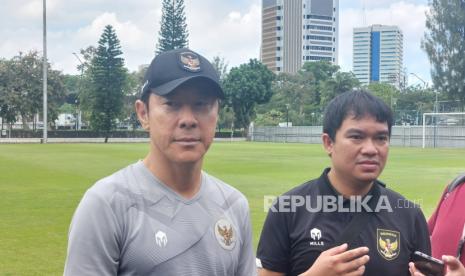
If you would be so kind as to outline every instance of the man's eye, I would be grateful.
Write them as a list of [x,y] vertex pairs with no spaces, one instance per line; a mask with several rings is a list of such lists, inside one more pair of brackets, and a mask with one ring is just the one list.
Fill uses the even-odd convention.
[[356,139],[357,140],[362,139],[362,136],[360,135],[350,135],[349,138],[352,139]]

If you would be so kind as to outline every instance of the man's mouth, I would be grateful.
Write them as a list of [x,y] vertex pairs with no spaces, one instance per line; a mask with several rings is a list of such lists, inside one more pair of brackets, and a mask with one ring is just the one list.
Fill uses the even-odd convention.
[[185,137],[181,138],[178,138],[174,140],[174,142],[179,144],[187,146],[194,145],[200,142],[200,139],[195,137]]

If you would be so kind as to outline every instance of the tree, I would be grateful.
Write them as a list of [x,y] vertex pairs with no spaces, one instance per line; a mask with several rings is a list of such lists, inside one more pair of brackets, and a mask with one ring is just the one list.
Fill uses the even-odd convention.
[[10,69],[9,71],[11,61],[0,59],[0,116],[2,120],[1,130],[3,130],[5,121],[9,126],[16,121],[17,109],[12,105],[11,100],[12,93],[8,93],[9,91],[9,87],[11,83],[10,79],[12,78],[12,73]]
[[16,107],[18,113],[21,117],[24,129],[28,128],[27,122],[33,120],[33,116],[40,111],[42,104],[43,89],[42,86],[42,61],[37,52],[31,52],[27,54],[20,53],[11,59],[10,68],[11,72],[15,72],[10,81],[9,93],[13,93],[10,98],[10,104]]
[[316,82],[321,82],[325,81],[333,76],[340,68],[338,65],[334,65],[326,61],[319,61],[315,62],[305,62],[302,67],[301,71],[308,72],[312,74]]
[[323,87],[321,97],[321,105],[324,106],[336,96],[345,92],[353,90],[355,88],[360,88],[360,83],[352,72],[336,72],[333,77],[324,81],[322,85]]
[[78,86],[74,90],[78,89],[77,99],[79,108],[82,113],[82,118],[83,122],[88,122],[91,116],[93,104],[92,103],[92,88],[91,69],[92,62],[96,54],[97,50],[94,46],[87,46],[89,47],[80,50],[80,55],[82,58],[82,63],[78,64],[77,69],[80,73]]
[[273,109],[261,114],[257,114],[257,116],[255,120],[256,125],[269,126],[276,126],[281,122],[285,121],[287,119],[285,115],[283,112]]
[[105,143],[108,141],[109,133],[116,125],[116,119],[120,116],[123,104],[123,99],[124,95],[123,90],[125,86],[127,72],[124,66],[124,60],[120,56],[122,53],[120,43],[112,26],[107,24],[98,42],[98,47],[90,66],[91,92],[89,100],[91,104],[91,114],[90,119],[92,128],[105,133]]
[[271,88],[274,75],[264,64],[255,59],[251,59],[248,63],[232,68],[231,70],[225,79],[223,85],[227,104],[231,107],[234,112],[236,126],[247,129],[251,120],[254,115],[256,105],[268,102],[272,95],[272,90]]
[[[0,67],[1,75],[0,90],[1,116],[10,124],[15,122],[20,115],[23,124],[23,128],[28,129],[28,122],[33,121],[33,127],[35,130],[35,125],[34,116],[42,112],[43,103],[42,60],[37,51],[32,51],[26,54],[21,53],[7,61],[2,61]],[[58,115],[58,109],[64,102],[64,93],[63,76],[60,71],[52,70],[50,64],[47,62],[48,78],[47,85],[48,103],[48,120],[47,124],[54,122]]]
[[398,90],[392,85],[387,83],[382,83],[374,82],[368,85],[368,90],[374,94],[376,96],[380,98],[389,106],[390,106],[394,113],[396,102],[400,95]]
[[181,48],[188,47],[188,34],[186,21],[186,17],[184,11],[184,0],[163,0],[161,26],[159,33],[159,37],[156,54],[166,51]]
[[418,125],[422,123],[422,114],[428,112],[433,112],[435,99],[435,93],[430,89],[424,89],[419,85],[417,86],[410,86],[405,89],[402,93],[399,93],[398,98],[396,102],[396,115],[399,119],[401,124],[407,124]]
[[465,106],[465,54],[465,0],[430,0],[430,11],[427,15],[426,26],[426,30],[422,43],[422,47],[426,52],[432,65],[431,74],[434,85],[437,90],[446,92],[451,99],[460,100],[462,112]]
[[[255,121],[259,125],[268,122],[272,122],[276,119],[281,119],[281,122],[288,120],[294,125],[305,125],[312,120],[310,117],[317,107],[313,104],[314,90],[312,83],[314,82],[313,75],[301,71],[296,74],[292,74],[282,73],[276,76],[272,84],[273,95],[269,102],[257,107],[257,113],[263,115],[264,117],[260,116],[260,120]],[[287,115],[283,117],[276,116],[277,112],[270,113],[273,109]],[[270,118],[273,120],[262,120],[262,118]]]
[[234,131],[234,113],[231,107],[226,103],[222,103],[219,112],[218,120],[217,124],[218,128],[219,133],[223,129],[231,128],[231,131]]
[[[234,119],[233,109],[229,106],[227,102],[223,102],[220,107],[219,115],[218,120],[217,127],[218,125],[218,131],[222,132],[221,129],[229,127],[233,128],[234,127],[233,123]],[[227,75],[228,71],[228,63],[222,58],[216,55],[211,62],[211,63],[218,75],[221,83],[223,83]]]
[[[327,103],[338,94],[348,91],[360,86],[359,82],[352,73],[339,71],[339,67],[326,62],[307,62],[303,66],[296,74],[290,74],[282,73],[277,76],[273,83],[273,95],[270,102],[257,107],[257,114],[263,115],[257,120],[257,124],[264,122],[272,122],[276,118],[275,113],[265,114],[274,109],[286,115],[286,117],[294,126],[301,125],[317,124],[320,123],[322,113]],[[264,120],[271,117],[272,120]]]
[[227,75],[228,69],[228,64],[229,63],[225,62],[224,58],[220,58],[219,56],[215,56],[212,61],[211,63],[214,68],[216,71],[220,79],[222,82]]
[[127,84],[125,88],[125,95],[123,107],[123,112],[125,119],[132,128],[134,130],[140,126],[140,122],[138,121],[134,106],[135,101],[140,97],[140,92],[144,81],[144,77],[148,67],[143,66],[137,71],[132,72],[128,75],[128,79]]
[[321,95],[324,88],[323,86],[324,82],[333,77],[333,75],[341,68],[338,66],[330,63],[326,61],[319,61],[315,62],[305,62],[300,70],[300,74],[306,75],[308,76],[312,76],[312,80],[311,84],[313,88],[313,97],[312,101],[317,105],[321,105]]

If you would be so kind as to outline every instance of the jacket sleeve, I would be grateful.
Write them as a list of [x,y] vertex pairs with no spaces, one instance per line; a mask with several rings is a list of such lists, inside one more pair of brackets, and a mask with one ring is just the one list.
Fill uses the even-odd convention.
[[119,260],[119,253],[118,238],[119,234],[117,222],[115,215],[108,202],[91,191],[88,191],[84,196],[74,214],[69,231],[67,256],[65,266],[64,275],[117,275]]
[[250,220],[250,213],[248,204],[246,200],[244,200],[245,202],[243,209],[245,215],[243,218],[243,223],[241,231],[243,236],[243,243],[241,249],[237,276],[253,276],[257,275],[257,269],[255,263],[255,256],[253,248],[252,237],[252,230]]
[[415,245],[415,250],[417,250],[426,254],[431,255],[431,246],[430,237],[427,224],[424,216],[421,210],[418,207],[415,219],[415,236],[414,234],[415,240],[414,239]]
[[287,222],[288,220],[286,217],[289,213],[279,211],[275,209],[278,201],[277,199],[268,212],[266,219],[263,226],[257,251],[257,262],[261,264],[261,267],[271,271],[287,273],[289,266],[290,255],[289,226]]

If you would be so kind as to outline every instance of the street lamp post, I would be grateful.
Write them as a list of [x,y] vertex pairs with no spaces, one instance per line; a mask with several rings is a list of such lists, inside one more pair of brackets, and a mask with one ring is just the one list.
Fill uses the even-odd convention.
[[288,125],[289,121],[289,104],[286,104],[286,127],[290,126]]
[[46,0],[43,0],[43,136],[42,143],[47,143],[47,120],[47,67],[47,52],[46,31]]
[[286,131],[285,142],[287,143],[288,136],[289,118],[289,104],[286,104]]
[[[433,90],[435,94],[435,99],[434,108],[433,108],[435,113],[438,113],[438,95],[437,90],[436,92],[433,88]],[[410,74],[414,76],[424,84],[424,88],[425,90],[428,86],[427,82],[420,77],[416,74],[412,72]]]
[[[437,118],[435,115],[433,120],[434,124],[433,143],[433,147],[436,147],[437,129]],[[433,90],[435,94],[435,100],[433,110],[434,108],[434,113],[438,113],[438,93],[433,88]],[[416,74],[414,73],[409,73],[414,76],[418,79],[424,83],[424,87],[426,90],[427,86],[427,82],[425,81]],[[423,125],[425,125],[425,123],[427,122],[423,121]]]

